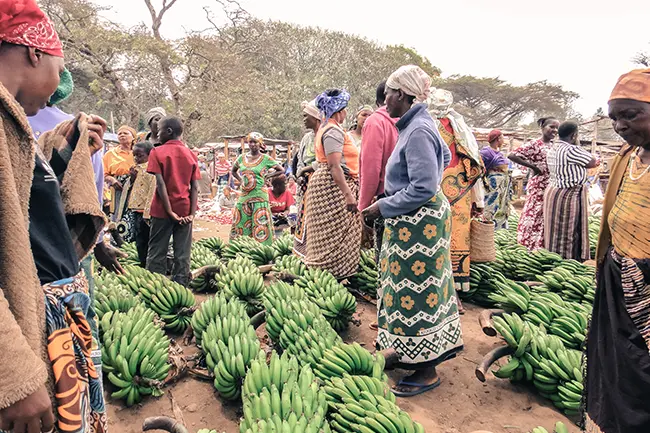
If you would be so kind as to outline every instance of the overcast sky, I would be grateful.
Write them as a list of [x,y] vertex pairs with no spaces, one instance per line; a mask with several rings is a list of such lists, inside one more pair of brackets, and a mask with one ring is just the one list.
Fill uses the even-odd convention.
[[[606,107],[608,95],[618,76],[634,67],[630,60],[639,50],[650,49],[650,0],[537,0],[406,0],[386,2],[363,0],[300,1],[296,0],[241,0],[242,6],[257,18],[279,20],[306,26],[314,26],[356,34],[386,44],[402,44],[414,48],[442,70],[444,76],[455,74],[469,74],[477,76],[498,76],[517,85],[544,79],[581,94],[575,108],[586,116],[592,115],[598,107]],[[163,21],[163,34],[167,37],[181,37],[185,29],[200,30],[208,27],[202,7],[208,5],[218,10],[219,6],[214,0],[179,0]],[[93,0],[98,3],[112,6],[112,11],[105,13],[109,19],[130,26],[140,22],[151,23],[143,0]],[[159,8],[163,0],[153,0]]]

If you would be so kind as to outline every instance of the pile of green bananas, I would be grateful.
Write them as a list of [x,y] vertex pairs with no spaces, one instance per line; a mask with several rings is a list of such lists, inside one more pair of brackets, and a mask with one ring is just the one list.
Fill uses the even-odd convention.
[[280,343],[280,335],[284,326],[284,320],[298,318],[299,314],[306,316],[304,320],[300,319],[299,322],[305,323],[308,316],[312,324],[314,317],[323,315],[317,305],[310,301],[306,300],[304,291],[300,288],[282,281],[277,281],[268,286],[264,294],[264,305],[266,312],[266,331],[270,338],[275,343]]
[[154,311],[141,307],[136,307],[125,313],[117,312],[109,312],[104,314],[100,322],[103,370],[107,373],[109,381],[118,389],[110,395],[117,399],[124,399],[128,407],[141,401],[142,396],[149,395],[161,396],[162,381],[166,378],[171,366],[167,363],[169,348],[169,339],[162,330],[154,324]]
[[247,256],[254,262],[256,266],[261,266],[270,264],[274,263],[277,256],[277,250],[272,246],[266,245],[258,243],[256,246],[247,249],[246,253],[240,253]]
[[223,248],[225,247],[225,243],[221,238],[217,237],[211,237],[207,238],[204,238],[197,241],[194,245],[201,245],[207,248],[218,257],[220,257],[222,253]]
[[537,250],[531,253],[524,246],[516,245],[498,249],[496,255],[496,260],[492,265],[506,277],[513,280],[520,281],[535,281],[537,276],[553,269],[560,264],[563,260],[561,256],[543,249]]
[[564,261],[561,265],[552,270],[542,275],[538,275],[537,279],[545,285],[549,290],[560,293],[563,299],[578,302],[584,302],[589,305],[593,304],[595,296],[595,270],[593,275],[590,270],[595,268],[586,266],[576,261]]
[[507,311],[514,311],[520,313],[524,313],[528,311],[531,294],[529,288],[526,284],[512,280],[506,279],[505,282],[500,281],[496,281],[494,285],[494,291],[488,295],[489,299],[495,304]]
[[247,236],[241,236],[232,240],[223,248],[221,257],[226,260],[231,260],[236,258],[240,254],[247,255],[247,251],[260,244],[252,238]]
[[99,320],[108,312],[113,311],[126,312],[135,307],[142,304],[142,300],[132,293],[130,289],[121,284],[113,273],[106,273],[102,275],[95,276],[95,295],[94,308]]
[[379,274],[376,262],[374,250],[362,250],[361,253],[359,267],[359,271],[353,276],[349,278],[350,287],[374,299],[377,295],[377,289],[379,285]]
[[[558,421],[555,425],[555,427],[553,433],[569,433],[568,429],[563,423]],[[538,426],[533,429],[530,433],[549,433],[549,431],[543,427],[542,426]]]
[[285,232],[282,236],[278,237],[273,243],[273,247],[276,252],[276,257],[279,257],[292,255],[293,251],[294,239],[293,235],[289,232]]
[[357,307],[356,298],[341,284],[336,279],[332,274],[327,271],[313,268],[315,269],[308,269],[301,278],[297,280],[295,284],[304,290],[308,298],[319,306],[325,317],[335,330],[339,332],[347,328]]
[[138,253],[137,248],[134,242],[130,243],[123,243],[119,249],[128,256],[123,258],[121,257],[117,259],[123,266],[126,265],[140,266],[140,261]]
[[317,361],[316,369],[316,373],[318,377],[324,380],[330,379],[336,377],[343,377],[345,374],[369,376],[379,380],[388,380],[384,374],[385,360],[380,351],[376,352],[374,356],[356,342],[352,344],[340,344],[324,351],[321,359]]
[[320,432],[327,424],[326,417],[328,406],[325,392],[321,388],[313,373],[311,367],[307,365],[298,370],[298,366],[294,359],[287,356],[279,357],[276,352],[273,352],[269,366],[263,357],[252,362],[247,376],[244,382],[243,405],[244,416],[240,424],[240,433],[253,432],[255,423],[259,426],[261,422],[271,423],[277,426],[288,426],[290,432],[299,431],[307,431]]
[[190,267],[192,271],[194,271],[203,267],[208,266],[219,265],[219,259],[208,247],[196,242],[192,247],[191,252]]
[[300,258],[294,255],[285,255],[279,257],[276,259],[272,270],[277,273],[284,272],[290,274],[295,275],[299,277],[303,275],[307,269],[303,262],[300,259]]
[[499,271],[492,269],[490,265],[486,263],[481,263],[471,262],[470,267],[470,290],[466,292],[458,292],[459,296],[463,299],[485,307],[491,307],[496,303],[489,296],[497,290],[497,284],[507,284],[507,279]]
[[589,237],[590,243],[591,257],[594,258],[596,257],[596,250],[598,243],[601,225],[601,217],[593,215],[590,215],[588,225]]
[[498,249],[503,249],[508,247],[512,247],[517,245],[517,238],[516,227],[514,232],[509,229],[507,230],[502,229],[495,231],[495,244]]
[[245,306],[236,299],[228,300],[223,294],[219,294],[209,298],[200,304],[198,308],[192,316],[191,323],[192,329],[198,346],[201,347],[203,334],[210,323],[224,318],[235,317],[243,317],[247,315]]
[[214,375],[214,386],[222,397],[228,400],[235,400],[241,396],[242,382],[246,376],[250,364],[254,359],[265,356],[260,347],[260,343],[247,315],[233,315],[220,317],[209,323],[202,335],[202,349],[206,355],[206,363],[209,369]]
[[195,302],[194,294],[188,289],[179,284],[168,279],[160,274],[156,274],[135,266],[125,266],[125,273],[117,276],[118,280],[124,285],[130,288],[134,294],[138,294],[149,308],[155,311],[166,324],[166,328],[173,332],[181,333],[185,331],[190,322]]
[[399,408],[395,403],[395,397],[385,382],[365,376],[355,376],[346,375],[325,382],[324,388],[326,393],[330,410],[328,414],[332,431],[340,433],[356,432],[367,433],[421,433],[425,431],[422,425],[412,420],[409,414]]
[[233,280],[235,275],[239,273],[248,274],[259,274],[259,270],[249,257],[239,256],[234,259],[227,262],[214,277],[215,283],[217,290],[222,291],[227,287],[228,287]]
[[563,342],[558,336],[548,334],[543,325],[537,326],[525,322],[516,314],[506,314],[502,317],[494,317],[493,322],[495,327],[510,347],[515,350],[508,363],[494,372],[495,376],[501,378],[509,378],[516,381],[526,380],[533,383],[542,396],[551,400],[555,406],[563,410],[568,415],[576,415],[580,408],[583,389],[583,375],[582,352],[567,348]]
[[245,273],[238,271],[232,275],[230,283],[222,289],[227,298],[236,298],[244,305],[249,315],[252,316],[263,310],[263,296],[265,288],[263,276],[258,272],[245,274]]

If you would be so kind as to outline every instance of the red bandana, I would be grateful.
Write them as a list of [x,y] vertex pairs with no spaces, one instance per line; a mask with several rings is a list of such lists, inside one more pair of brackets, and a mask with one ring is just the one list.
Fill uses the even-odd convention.
[[0,41],[35,48],[47,54],[58,57],[63,57],[62,45],[51,21],[38,6],[35,0],[0,0]]

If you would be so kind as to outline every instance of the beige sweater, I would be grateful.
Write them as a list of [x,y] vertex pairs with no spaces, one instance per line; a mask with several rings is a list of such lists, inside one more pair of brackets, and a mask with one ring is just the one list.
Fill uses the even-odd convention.
[[[24,398],[46,383],[51,375],[46,350],[44,299],[31,250],[28,228],[29,220],[28,210],[35,156],[35,145],[32,132],[22,108],[4,86],[0,85],[0,330],[0,410]],[[79,258],[83,258],[93,247],[104,222],[104,218],[97,199],[88,144],[87,122],[85,117],[79,121],[79,138],[63,178],[61,188],[65,211],[69,218],[70,228]],[[41,136],[41,148],[48,157],[52,154],[52,149],[67,144],[63,138],[52,132]]]

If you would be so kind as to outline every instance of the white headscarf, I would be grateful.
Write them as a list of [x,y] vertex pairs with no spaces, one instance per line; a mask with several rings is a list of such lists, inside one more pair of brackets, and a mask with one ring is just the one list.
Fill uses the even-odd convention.
[[453,102],[453,94],[447,90],[441,89],[431,88],[427,102],[431,113],[434,120],[446,118],[450,121],[456,140],[469,152],[469,156],[479,164],[483,164],[480,156],[478,144],[474,135],[464,120],[464,118],[452,108]]
[[386,86],[392,89],[400,90],[409,95],[415,97],[415,102],[420,103],[425,102],[429,96],[429,94],[431,83],[431,79],[426,72],[416,65],[406,65],[401,67],[391,75],[386,82]]
[[320,120],[322,116],[319,110],[316,105],[316,99],[313,100],[308,102],[304,100],[301,104],[302,109],[303,113],[307,114],[315,118]]

